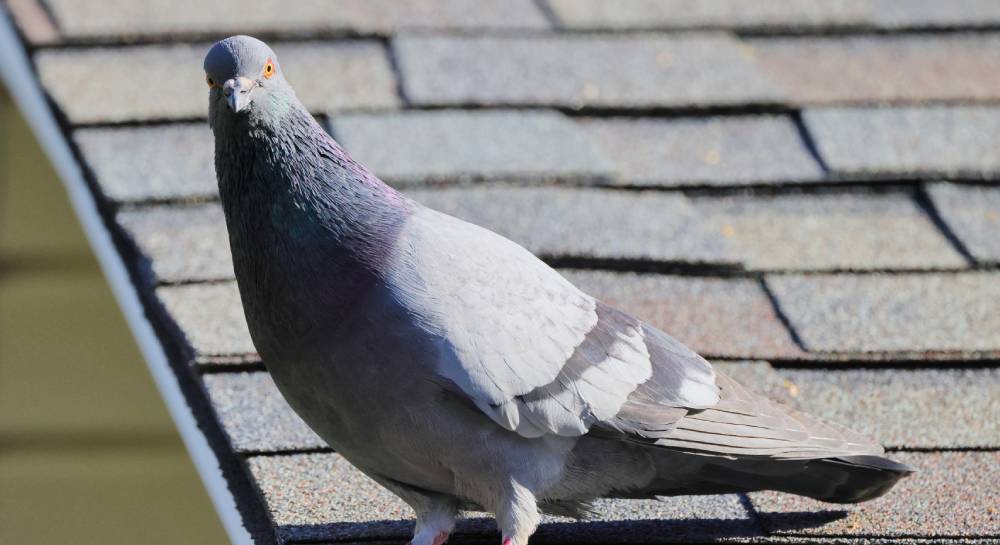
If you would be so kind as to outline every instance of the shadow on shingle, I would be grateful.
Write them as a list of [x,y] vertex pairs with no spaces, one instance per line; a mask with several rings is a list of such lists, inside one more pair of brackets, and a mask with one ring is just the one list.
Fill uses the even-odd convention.
[[764,525],[769,532],[785,532],[819,527],[844,518],[848,516],[848,511],[841,509],[830,509],[818,511],[804,511],[780,513],[769,513],[764,520]]
[[[717,541],[740,541],[763,537],[760,527],[752,519],[690,518],[660,520],[557,522],[542,524],[531,540],[533,544],[546,543],[664,543]],[[380,520],[366,523],[351,522],[309,525],[284,525],[279,528],[279,534],[284,542],[346,542],[352,540],[384,539],[391,536],[408,535],[412,532],[413,522],[409,520]],[[464,544],[494,542],[500,538],[492,518],[462,519],[449,544]],[[782,520],[787,517],[790,523],[782,528],[794,529],[821,525],[833,518],[822,518],[823,513],[784,513]]]

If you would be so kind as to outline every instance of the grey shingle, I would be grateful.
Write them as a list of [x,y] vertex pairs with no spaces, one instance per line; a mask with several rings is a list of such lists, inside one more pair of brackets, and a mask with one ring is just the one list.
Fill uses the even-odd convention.
[[951,0],[947,2],[936,0],[844,0],[833,2],[810,0],[756,0],[749,2],[738,0],[634,0],[627,2],[604,2],[600,0],[547,0],[561,27],[575,29],[599,29],[603,30],[720,28],[731,29],[793,29],[798,31],[831,27],[894,29],[915,28],[993,27],[1000,21],[1000,5],[990,0]]
[[[197,45],[158,45],[127,47],[100,47],[41,51],[34,56],[43,85],[73,123],[85,123],[207,117],[207,90],[201,63],[210,44]],[[313,111],[356,109],[391,108],[398,104],[394,79],[384,47],[374,40],[339,43],[316,43],[273,44],[275,52],[281,57],[282,65],[300,100]],[[150,85],[155,85],[155,93],[150,93]]]
[[[306,455],[250,457],[248,464],[262,491],[280,536],[285,540],[407,539],[412,533],[412,513],[405,504],[359,472],[337,454],[310,454]],[[563,543],[604,542],[609,539],[646,542],[662,540],[665,535],[680,541],[734,535],[754,536],[760,534],[735,495],[669,498],[663,501],[649,500],[600,501],[597,506],[599,520],[579,524],[546,516],[538,532],[539,538]],[[496,530],[492,520],[484,519],[482,514],[474,514],[475,518],[461,521],[456,530],[457,535],[493,535]]]
[[926,35],[831,37],[762,38],[748,42],[761,70],[772,78],[793,103],[863,102],[949,100],[994,100],[1000,97],[1000,58],[995,53],[1000,46],[1000,35],[992,34],[974,35]]
[[172,282],[229,279],[234,277],[228,237],[221,207],[215,204],[187,207],[171,207],[161,206],[128,210],[117,215],[117,221],[131,237],[145,258],[152,274],[151,282]]
[[945,183],[931,184],[927,189],[936,209],[951,230],[977,262],[988,264],[1000,264],[1000,196],[1000,187],[985,187],[963,186]]
[[786,195],[769,198],[732,197],[728,198],[699,198],[692,201],[703,217],[731,243],[732,250],[748,268],[768,270],[833,270],[963,268],[967,263],[914,200],[908,191],[881,194],[871,193]]
[[435,111],[377,115],[354,115],[335,117],[331,122],[333,133],[358,161],[372,169],[383,179],[400,182],[417,182],[468,179],[526,178],[539,179],[578,177],[594,179],[611,176],[613,167],[573,122],[555,112],[481,111]]
[[525,246],[534,252],[548,256],[608,259],[644,259],[675,262],[733,263],[722,236],[708,231],[683,195],[670,193],[625,191],[581,188],[481,186],[469,189],[412,190],[407,194],[431,207],[491,229]]
[[1000,108],[964,106],[925,106],[905,108],[834,108],[806,109],[804,119],[822,157],[833,172],[854,177],[879,176],[952,176],[994,178],[1000,173],[1000,158],[994,151],[1000,147]]
[[771,303],[756,281],[744,279],[699,278],[661,275],[584,271],[561,271],[578,287],[610,304],[645,320],[665,331],[703,355],[713,357],[770,358],[795,358],[803,355],[777,316]]
[[634,0],[627,2],[608,2],[600,0],[547,0],[562,27],[577,29],[627,29],[724,28],[803,28],[850,25],[855,26],[866,22],[870,12],[869,0],[842,0],[835,3],[812,0],[755,0],[751,2],[739,0]]
[[213,406],[234,449],[243,452],[267,452],[325,447],[326,443],[315,434],[294,412],[281,395],[267,371],[244,373],[215,373],[204,375],[203,380]]
[[993,27],[1000,21],[1000,4],[991,0],[950,0],[946,2],[935,0],[869,0],[872,4],[872,18],[877,26],[885,28],[925,28],[970,27]]
[[261,32],[304,33],[348,31],[352,32],[385,34],[395,30],[418,28],[474,29],[543,28],[548,25],[532,0],[482,0],[472,3],[462,0],[421,0],[402,2],[391,0],[318,0],[290,3],[279,0],[216,0],[209,4],[196,0],[153,0],[142,2],[123,0],[105,0],[81,3],[70,0],[50,0],[49,4],[64,33],[71,38],[118,37],[188,34],[194,33],[220,35]]
[[394,47],[402,70],[405,93],[410,100],[421,105],[479,104],[486,105],[553,105],[565,107],[609,107],[614,108],[683,107],[777,102],[781,97],[770,81],[760,74],[738,42],[725,34],[693,34],[681,36],[645,35],[560,35],[529,37],[405,36],[395,40]]
[[171,318],[177,325],[189,346],[193,349],[196,361],[253,361],[258,359],[250,336],[235,281],[216,284],[196,284],[157,288],[156,293]]
[[60,40],[60,33],[54,22],[40,2],[32,0],[9,0],[4,4],[12,20],[26,41],[32,45],[40,45],[56,43]]
[[777,372],[787,380],[796,395],[792,396],[794,405],[809,413],[842,424],[876,439],[888,447],[903,448],[997,448],[1000,444],[1000,370],[987,368],[967,369],[851,369],[839,370],[781,369]]
[[1000,273],[970,272],[957,274],[833,275],[796,275],[768,276],[767,283],[777,297],[781,308],[808,349],[827,352],[899,353],[929,356],[939,353],[952,357],[977,357],[977,353],[995,353],[1000,350],[1000,293]]
[[668,120],[592,119],[582,124],[586,131],[618,166],[624,183],[646,185],[719,185],[817,181],[822,178],[822,170],[810,155],[791,120],[781,116],[748,116],[744,117],[717,117]]
[[218,195],[214,167],[214,140],[210,129],[205,123],[139,127],[85,129],[74,131],[74,138],[105,196],[112,201],[166,200],[210,197]]
[[891,454],[892,458],[916,467],[919,471],[904,480],[884,497],[858,505],[832,505],[800,497],[767,492],[751,494],[752,501],[768,529],[778,535],[858,537],[873,536],[911,536],[922,537],[945,536],[995,536],[1000,534],[1000,510],[996,510],[996,484],[1000,479],[1000,452],[900,452]]

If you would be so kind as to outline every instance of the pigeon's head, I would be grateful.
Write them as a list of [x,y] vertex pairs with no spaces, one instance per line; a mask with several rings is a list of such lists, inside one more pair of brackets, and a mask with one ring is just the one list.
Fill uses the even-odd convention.
[[204,68],[210,95],[210,120],[215,121],[220,116],[243,116],[250,115],[261,118],[269,118],[288,110],[294,94],[284,77],[276,56],[267,44],[251,36],[240,35],[227,38],[214,44],[205,57]]

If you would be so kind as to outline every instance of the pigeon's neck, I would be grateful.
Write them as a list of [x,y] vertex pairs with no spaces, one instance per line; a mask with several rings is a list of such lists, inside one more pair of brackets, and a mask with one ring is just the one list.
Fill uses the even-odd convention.
[[399,232],[410,213],[411,203],[356,162],[327,134],[304,109],[295,108],[278,123],[258,123],[250,116],[231,116],[232,126],[216,123],[216,166],[220,192],[229,231],[235,270],[251,330],[262,356],[272,343],[276,350],[290,341],[304,338],[316,331],[329,331],[329,326],[350,315],[351,308],[380,278],[380,272],[386,270]]

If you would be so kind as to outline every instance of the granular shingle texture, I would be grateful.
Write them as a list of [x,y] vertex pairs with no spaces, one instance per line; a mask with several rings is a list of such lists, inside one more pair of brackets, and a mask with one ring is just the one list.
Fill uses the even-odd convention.
[[7,0],[5,4],[12,20],[27,42],[33,45],[41,45],[55,43],[60,39],[59,31],[46,12],[44,7],[34,0]]
[[609,2],[602,0],[548,0],[560,26],[577,29],[623,29],[754,28],[800,28],[850,25],[857,26],[867,21],[869,13],[869,0],[841,0],[833,3],[813,0],[707,0],[634,0],[626,2]]
[[892,108],[830,108],[806,109],[803,118],[822,158],[835,173],[856,178],[903,176],[954,176],[978,178],[994,178],[1000,171],[1000,159],[994,151],[1000,147],[1000,108],[989,106],[924,106]]
[[533,252],[547,256],[611,259],[652,260],[669,262],[732,263],[722,236],[709,232],[683,195],[652,192],[623,192],[603,189],[541,188],[491,186],[467,189],[417,190],[407,192],[414,199],[433,208],[493,230],[523,245]]
[[725,34],[693,34],[680,36],[652,35],[556,35],[533,37],[475,37],[407,36],[396,39],[394,47],[402,73],[405,95],[417,105],[551,105],[571,108],[586,107],[623,108],[681,107],[777,102],[782,96],[747,58],[747,54],[737,41]]
[[117,220],[136,244],[141,253],[148,260],[153,282],[169,283],[173,282],[230,279],[234,276],[227,232],[221,207],[216,204],[208,204],[189,207],[163,207],[142,208],[125,211],[117,214]]
[[571,120],[555,112],[481,111],[452,110],[378,115],[356,115],[335,117],[331,122],[333,133],[352,156],[387,181],[415,183],[469,179],[536,179],[575,178],[594,179],[611,177],[613,167],[580,129]]
[[808,349],[829,352],[884,353],[943,353],[958,357],[973,357],[978,353],[995,353],[1000,350],[1000,293],[1000,274],[992,272],[969,272],[956,274],[899,274],[784,275],[767,277],[767,284],[775,294],[781,308]]
[[[889,494],[873,501],[855,505],[832,505],[805,498],[768,492],[751,494],[752,503],[764,520],[765,527],[779,535],[884,537],[995,536],[1000,535],[1000,511],[996,507],[996,483],[1000,481],[1000,451],[980,452],[900,452],[891,454],[892,458],[915,467],[918,471],[904,480]],[[787,523],[800,519],[804,524],[783,528],[777,523]],[[819,525],[807,523],[825,519],[826,524]],[[847,514],[837,519],[838,512]]]
[[[270,513],[283,539],[301,541],[360,539],[406,539],[412,531],[412,512],[405,504],[362,474],[337,454],[306,454],[286,456],[250,457],[248,463],[266,499]],[[655,542],[665,533],[683,541],[737,536],[752,537],[759,534],[759,528],[749,518],[736,495],[669,498],[662,500],[629,500],[601,501],[596,504],[598,521],[572,524],[566,519],[545,517],[539,531],[539,539],[563,543],[600,543],[610,539],[634,542]],[[457,535],[495,535],[494,522],[475,512],[473,518],[461,521],[455,530]]]
[[748,268],[767,270],[830,270],[963,268],[969,265],[907,191],[864,194],[856,191],[851,193],[809,194],[760,197],[700,198],[693,200],[694,206],[707,221],[730,242],[732,250]]
[[944,2],[937,0],[869,0],[872,4],[872,17],[877,25],[884,28],[938,28],[961,27],[995,27],[1000,21],[1000,3],[990,0],[951,0]]
[[796,103],[864,103],[943,100],[994,100],[1000,97],[1000,58],[995,53],[1000,46],[1000,34],[974,35],[938,35],[766,38],[751,41],[755,59],[762,70],[775,81],[790,100]]
[[730,185],[817,181],[823,177],[822,169],[809,153],[791,119],[783,116],[731,116],[664,120],[644,119],[594,119],[583,122],[583,128],[620,169],[622,182],[631,185],[673,186],[680,185]]
[[930,184],[927,189],[935,208],[956,237],[977,262],[984,264],[1000,264],[1000,187],[988,187],[964,186],[946,183]]
[[319,0],[295,2],[294,10],[283,0],[216,0],[208,4],[195,0],[151,0],[140,2],[121,0],[108,0],[100,2],[77,2],[73,0],[47,0],[62,30],[70,38],[89,38],[105,36],[130,37],[183,34],[210,34],[222,36],[236,33],[275,32],[289,33],[346,32],[386,34],[395,30],[418,28],[466,29],[541,28],[548,26],[542,14],[531,0],[478,0],[474,3],[461,0],[427,0],[400,2],[393,0]]
[[778,373],[794,387],[793,404],[806,412],[844,425],[878,440],[888,448],[1000,448],[1000,372],[993,368],[965,368],[961,369],[846,369],[842,370],[778,369]]
[[[202,62],[210,44],[192,45],[185,44],[43,50],[35,58],[42,83],[68,118],[75,123],[114,122],[206,117],[208,105]],[[286,69],[286,77],[294,85],[299,99],[313,111],[390,108],[397,106],[396,84],[383,46],[374,40],[335,44],[318,42],[272,44],[276,53],[296,60]],[[155,99],[150,95],[149,82],[156,82]],[[316,78],[321,73],[333,74],[337,77]],[[100,77],[95,77],[95,67],[100,67]]]
[[204,375],[203,380],[213,406],[234,449],[243,452],[268,452],[321,448],[327,446],[294,412],[281,395],[268,372],[242,372],[238,373],[216,373]]
[[757,281],[746,279],[696,278],[663,275],[585,271],[562,271],[568,279],[589,294],[651,323],[705,356],[748,358],[794,358],[802,354],[775,312],[773,307]]
[[191,124],[178,124],[149,127],[99,128],[78,130],[73,135],[85,160],[92,170],[104,196],[113,201],[137,201],[199,199],[218,195],[214,166],[214,141],[210,128],[204,123]]
[[233,281],[216,284],[196,284],[158,288],[155,293],[193,351],[196,361],[209,362],[221,359],[225,361],[256,360],[255,351],[244,315],[237,286]]

